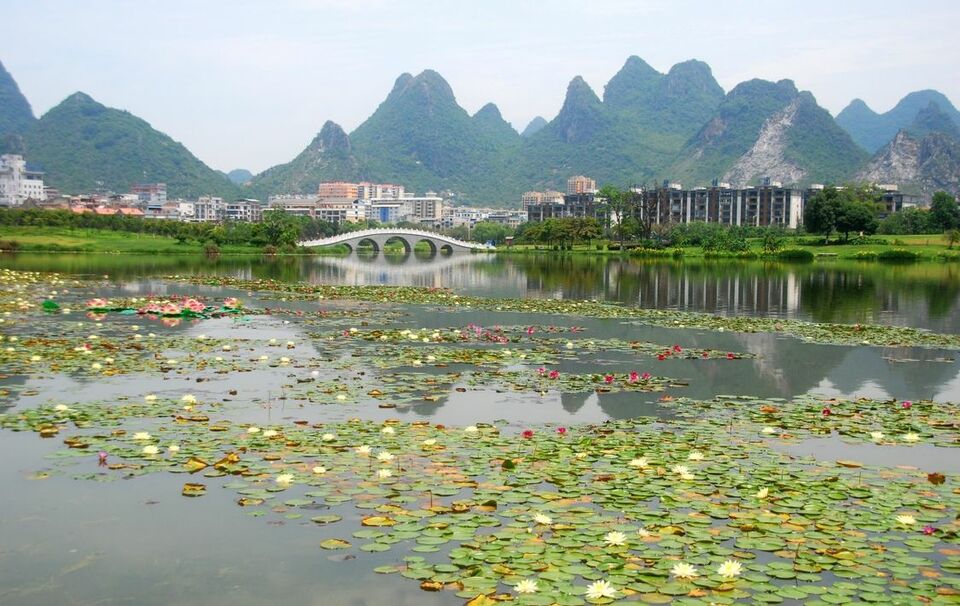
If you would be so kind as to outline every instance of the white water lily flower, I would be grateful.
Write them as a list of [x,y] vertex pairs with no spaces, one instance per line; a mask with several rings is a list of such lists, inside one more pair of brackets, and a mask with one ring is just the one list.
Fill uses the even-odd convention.
[[769,493],[769,489],[767,487],[761,488],[763,489],[758,490],[755,496],[758,499],[765,499],[768,497]]
[[704,459],[704,454],[699,451],[691,451],[688,456],[688,460],[695,461],[700,461]]
[[425,439],[422,443],[423,446],[428,446],[426,447],[434,446],[437,442],[437,440],[433,438]]
[[381,433],[384,434],[390,435],[395,433],[395,429],[390,426],[386,426],[381,429]]
[[344,394],[338,394],[335,398],[339,401],[345,401],[347,398],[348,397]]
[[391,470],[389,469],[379,469],[377,473],[378,478],[381,479],[385,479],[391,477],[393,474]]
[[644,457],[633,458],[629,463],[629,466],[643,469],[649,466],[648,458]]
[[221,349],[226,352],[229,351],[231,351],[231,346],[229,345],[223,345]]
[[916,524],[916,520],[914,516],[907,514],[897,515],[895,519],[898,522],[906,526],[910,526]]
[[380,451],[376,457],[378,461],[387,462],[393,461],[396,457],[388,451]]
[[332,441],[336,439],[335,435],[331,433],[326,433],[321,436],[321,440],[324,441]]
[[154,445],[148,445],[143,447],[142,453],[149,456],[157,455],[159,452],[159,448]]
[[54,407],[55,412],[65,412],[70,411],[70,409],[67,405],[63,404],[59,404]]
[[694,566],[684,562],[679,562],[673,566],[670,573],[676,578],[681,579],[691,579],[699,576],[699,574]]
[[152,439],[151,433],[143,431],[145,432],[138,432],[134,433],[133,438],[135,440],[147,440]]
[[541,525],[551,525],[553,522],[552,518],[542,513],[536,513],[533,517],[533,521]]
[[102,369],[102,365],[99,363],[95,362],[91,364],[91,369],[94,370],[98,370]]
[[286,344],[287,347],[295,347],[295,342],[293,341],[287,341]]
[[294,476],[293,474],[279,474],[275,479],[276,484],[289,484],[293,482]]
[[718,567],[716,571],[718,575],[727,579],[731,579],[734,578],[742,573],[742,565],[739,561],[733,560],[726,560]]
[[617,590],[606,580],[598,580],[587,586],[586,593],[586,598],[595,600],[602,598],[615,598]]
[[252,426],[247,428],[247,430],[246,430],[248,434],[255,434],[260,432],[262,430],[258,427],[256,426]]
[[536,580],[528,579],[523,579],[514,586],[514,591],[519,594],[531,594],[536,592],[538,588]]
[[170,444],[168,447],[168,451],[172,453],[176,453],[180,451],[180,446],[177,444]]
[[349,330],[350,333],[357,333],[358,331],[358,329],[354,327],[351,327]]
[[149,394],[143,397],[146,402],[153,402],[157,400],[157,396],[153,394]]
[[356,453],[362,456],[368,456],[371,451],[371,447],[368,445],[362,445],[355,449]]
[[574,348],[574,344],[571,342],[567,342],[565,346],[567,350],[568,349],[572,349]]
[[206,339],[206,335],[204,334],[200,334],[196,336],[197,341],[198,340],[202,340]]
[[273,429],[268,429],[264,431],[263,432],[263,436],[268,438],[277,436],[278,435],[278,431]]
[[586,458],[589,454],[589,453],[581,451],[574,454],[575,458],[581,460]]
[[328,471],[325,467],[321,466],[316,466],[312,468],[312,472],[315,474],[320,475],[324,474]]
[[915,442],[919,440],[919,435],[911,432],[903,435],[902,438],[905,442]]
[[265,362],[269,360],[269,356],[265,355],[261,355],[259,358],[259,359],[261,362]]
[[761,431],[761,433],[768,435],[776,433],[776,429],[772,427],[766,426]]
[[181,397],[181,401],[188,404],[195,404],[197,401],[196,397],[192,394],[186,394]]
[[465,428],[464,427],[464,432],[469,433],[477,433],[479,430],[476,426],[472,425]]
[[610,546],[620,546],[625,544],[627,538],[625,534],[621,532],[617,531],[611,531],[604,536],[604,541]]
[[884,436],[883,432],[879,431],[872,431],[874,432],[870,432],[871,439],[875,441],[881,441],[884,437]]
[[642,527],[640,527],[637,531],[637,535],[642,538],[645,538],[650,536],[651,534],[646,528]]
[[37,355],[32,355],[30,359],[31,362],[38,362],[42,360],[41,356]]
[[288,357],[281,357],[280,360],[281,364],[286,364],[290,362],[290,358]]

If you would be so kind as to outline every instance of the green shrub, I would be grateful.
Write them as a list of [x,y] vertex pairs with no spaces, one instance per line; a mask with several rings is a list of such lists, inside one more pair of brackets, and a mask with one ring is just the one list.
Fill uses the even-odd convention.
[[920,255],[916,252],[904,249],[893,249],[881,252],[877,257],[879,261],[886,262],[912,262],[920,259]]
[[21,248],[21,246],[19,242],[15,240],[0,240],[0,251],[9,252],[15,252]]
[[266,245],[263,249],[263,253],[267,255],[276,255],[277,253],[277,247],[272,245]]
[[787,261],[806,262],[810,262],[814,260],[814,255],[811,251],[797,248],[788,248],[778,251],[777,258]]
[[215,242],[211,241],[206,241],[203,247],[203,251],[205,255],[212,256],[217,255],[221,253],[219,246]]
[[[870,261],[875,261],[878,257],[878,253],[871,251],[859,251],[850,257],[855,260]],[[890,251],[884,251],[887,252],[892,252]]]

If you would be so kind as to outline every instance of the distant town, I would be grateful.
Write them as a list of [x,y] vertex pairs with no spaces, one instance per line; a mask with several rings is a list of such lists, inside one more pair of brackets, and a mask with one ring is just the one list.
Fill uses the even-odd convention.
[[[214,196],[199,196],[196,200],[168,199],[165,183],[134,183],[126,193],[102,192],[67,195],[43,184],[43,172],[30,169],[22,156],[9,154],[0,156],[0,208],[41,208],[102,215],[122,215],[187,222],[216,223],[233,221],[260,222],[265,211],[275,211],[340,224],[370,222],[381,224],[413,223],[427,229],[446,230],[488,222],[515,228],[524,223],[571,217],[588,217],[610,221],[611,212],[592,177],[573,175],[567,181],[566,191],[528,191],[521,196],[519,209],[460,207],[429,190],[420,196],[398,184],[336,181],[320,183],[315,194],[273,195],[266,201],[245,198],[229,200]],[[630,187],[627,193],[633,197],[632,213],[655,224],[702,222],[734,226],[777,226],[794,230],[802,224],[804,204],[825,186],[816,184],[806,188],[790,187],[768,178],[755,186],[736,188],[722,181],[691,188],[667,181],[652,187]],[[882,217],[909,207],[923,207],[927,203],[921,197],[901,192],[896,184],[879,184]]]

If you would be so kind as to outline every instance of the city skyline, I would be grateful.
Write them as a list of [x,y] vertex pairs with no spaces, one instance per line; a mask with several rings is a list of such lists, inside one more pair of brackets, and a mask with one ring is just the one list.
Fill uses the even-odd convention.
[[[75,6],[44,0],[8,7],[9,35],[0,40],[0,57],[39,116],[78,89],[109,106],[130,111],[181,142],[207,164],[224,171],[243,167],[255,173],[293,158],[329,118],[350,132],[375,111],[400,73],[434,69],[450,82],[459,103],[472,114],[489,101],[495,104],[518,131],[538,114],[550,121],[560,108],[568,81],[580,74],[598,94],[630,55],[638,55],[662,73],[676,63],[695,57],[708,63],[725,91],[749,78],[792,79],[834,115],[854,98],[861,98],[875,111],[884,112],[912,90],[934,88],[954,100],[960,98],[960,85],[953,77],[960,50],[951,40],[951,24],[960,21],[960,5],[934,0],[910,7],[893,3],[850,2],[840,6],[814,1],[800,7],[785,3],[736,2],[718,6],[692,2],[558,2],[546,9],[529,2],[493,2],[467,8],[423,1],[412,6],[381,0],[345,3],[331,0],[294,0],[278,3],[234,2],[129,4],[105,0]],[[38,44],[28,23],[43,23],[44,39]]]

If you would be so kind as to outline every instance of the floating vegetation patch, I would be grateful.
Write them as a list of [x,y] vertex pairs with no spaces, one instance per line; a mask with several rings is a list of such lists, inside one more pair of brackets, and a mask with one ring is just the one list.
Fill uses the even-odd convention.
[[555,314],[633,320],[640,324],[676,328],[692,328],[753,333],[760,332],[781,333],[812,342],[831,344],[862,345],[890,347],[909,346],[960,349],[960,335],[938,334],[916,328],[860,324],[823,324],[783,319],[748,317],[718,316],[700,313],[627,307],[608,302],[549,299],[517,299],[487,298],[458,295],[448,289],[404,287],[320,285],[263,280],[248,280],[225,277],[179,277],[178,279],[198,284],[234,287],[281,294],[285,297],[309,300],[340,299],[393,304],[436,305],[464,308],[530,313]]
[[104,314],[112,312],[130,315],[134,314],[151,318],[179,318],[202,319],[221,317],[232,314],[251,313],[249,310],[245,310],[240,300],[233,297],[226,298],[220,306],[211,305],[198,297],[172,296],[161,298],[151,297],[127,299],[112,299],[96,298],[89,300],[85,303],[86,310],[94,314]]
[[[378,573],[398,575],[428,591],[447,590],[476,605],[505,599],[528,604],[574,604],[632,601],[679,604],[812,602],[817,603],[953,603],[960,595],[960,525],[957,521],[960,485],[953,475],[786,456],[770,446],[758,430],[767,418],[754,419],[750,401],[727,398],[729,406],[746,409],[740,416],[675,421],[668,427],[644,419],[567,427],[502,428],[485,424],[456,428],[416,423],[354,421],[312,425],[301,421],[264,426],[231,423],[220,409],[187,396],[180,401],[47,406],[0,416],[0,426],[61,439],[66,447],[49,458],[44,472],[105,481],[154,473],[181,473],[180,495],[199,500],[212,490],[231,490],[238,512],[315,531],[319,550],[394,553],[395,563],[376,567]],[[928,403],[910,403],[920,425],[936,426],[940,422]],[[834,404],[866,417],[879,410],[881,402],[855,401]],[[782,415],[803,417],[806,401],[777,403]],[[693,414],[697,403],[684,401]],[[857,433],[851,439],[874,441]]]

